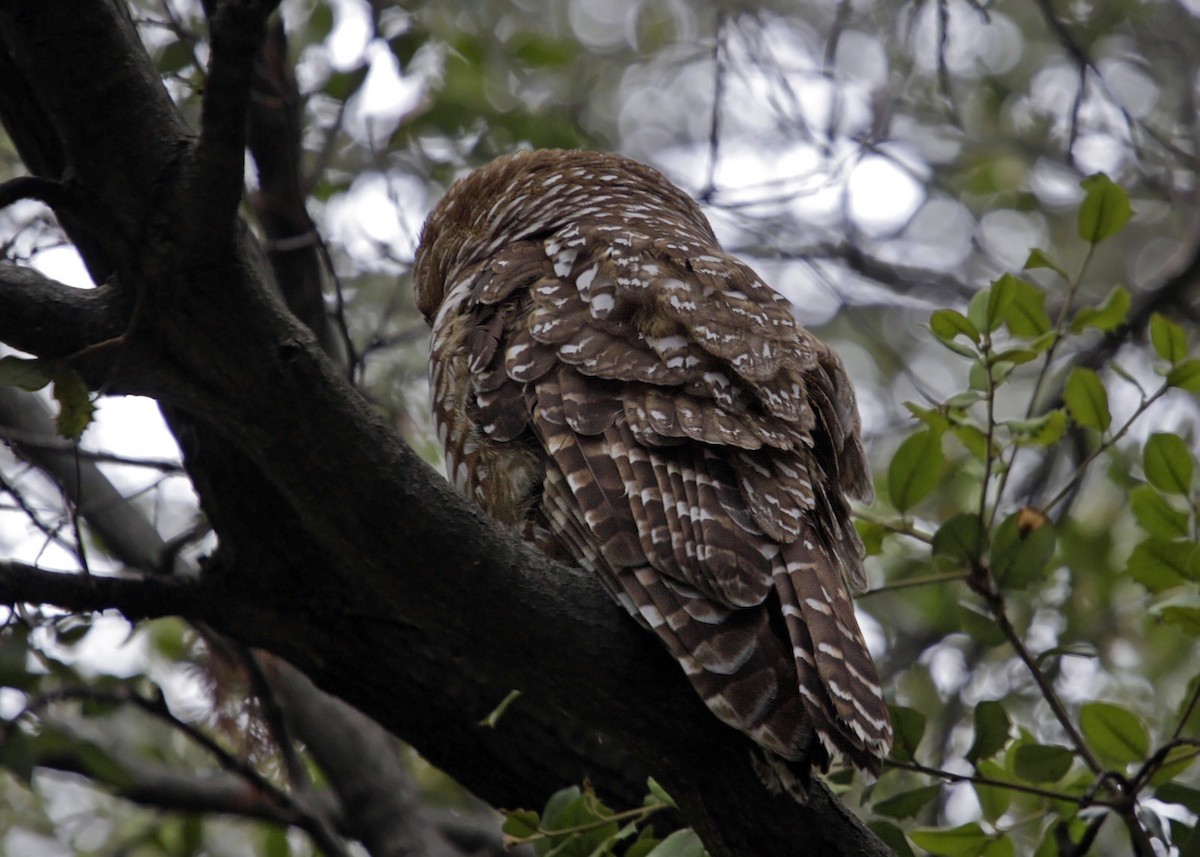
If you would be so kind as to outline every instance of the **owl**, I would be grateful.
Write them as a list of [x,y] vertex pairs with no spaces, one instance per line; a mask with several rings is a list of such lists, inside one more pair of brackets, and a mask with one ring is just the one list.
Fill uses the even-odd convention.
[[796,321],[788,303],[746,265],[723,251],[698,204],[651,167],[616,155],[574,151],[528,151],[501,158],[456,182],[423,227],[414,268],[416,304],[432,327],[430,378],[434,416],[451,480],[494,519],[552,557],[592,572],[621,606],[666,646],[711,711],[777,758],[824,770],[839,753],[862,770],[877,773],[891,743],[891,728],[876,670],[858,626],[848,585],[863,586],[862,545],[851,522],[847,498],[869,499],[871,491],[853,388],[837,355]]

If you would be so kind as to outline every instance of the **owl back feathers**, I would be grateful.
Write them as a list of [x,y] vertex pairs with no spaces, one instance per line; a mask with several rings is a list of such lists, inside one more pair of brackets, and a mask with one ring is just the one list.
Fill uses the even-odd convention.
[[432,322],[431,375],[435,410],[453,478],[484,509],[546,551],[591,570],[632,616],[659,636],[713,713],[778,756],[823,765],[830,754],[843,753],[859,768],[877,772],[892,737],[877,675],[856,621],[846,581],[862,585],[861,549],[845,498],[870,496],[853,390],[837,356],[796,322],[786,302],[744,264],[722,252],[696,203],[648,167],[615,156],[566,152],[532,152],[504,158],[455,185],[431,217],[422,235],[415,274],[418,304]]

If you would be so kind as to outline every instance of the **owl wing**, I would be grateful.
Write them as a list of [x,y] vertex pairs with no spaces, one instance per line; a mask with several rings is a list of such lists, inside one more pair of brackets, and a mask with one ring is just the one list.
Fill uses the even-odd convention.
[[480,444],[535,441],[545,458],[544,477],[536,488],[525,536],[595,572],[621,605],[662,639],[714,714],[785,758],[826,762],[828,753],[843,751],[859,767],[876,771],[890,741],[890,728],[876,672],[858,627],[845,579],[862,584],[861,549],[844,496],[867,497],[870,491],[852,388],[836,355],[796,323],[786,302],[733,257],[627,231],[589,236],[573,225],[544,237],[517,241],[499,249],[475,271],[465,309]]

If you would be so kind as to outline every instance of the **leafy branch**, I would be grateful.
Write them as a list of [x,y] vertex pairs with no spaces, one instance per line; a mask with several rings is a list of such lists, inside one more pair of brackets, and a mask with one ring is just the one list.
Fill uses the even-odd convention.
[[[1006,273],[972,297],[965,310],[938,309],[928,323],[935,340],[967,365],[967,388],[938,403],[906,405],[920,426],[897,447],[886,476],[886,497],[897,515],[878,507],[859,514],[859,527],[869,548],[877,553],[889,534],[929,545],[933,571],[884,583],[872,595],[963,581],[986,611],[963,628],[984,646],[1008,645],[1065,737],[1065,745],[1042,742],[1022,728],[1014,739],[1011,720],[1001,700],[976,705],[975,742],[966,757],[976,772],[965,774],[918,762],[914,755],[925,728],[920,712],[898,707],[893,713],[898,735],[890,770],[973,784],[992,832],[975,823],[951,830],[913,831],[908,838],[935,854],[973,855],[994,847],[1012,849],[998,823],[1015,793],[1044,801],[1032,814],[1052,819],[1045,836],[1077,856],[1090,848],[1099,825],[1067,825],[1084,808],[1101,807],[1122,820],[1136,855],[1155,853],[1139,801],[1147,795],[1183,802],[1192,793],[1170,782],[1197,758],[1196,740],[1182,735],[1200,700],[1198,677],[1167,741],[1152,753],[1148,728],[1136,714],[1115,703],[1098,701],[1069,706],[1051,674],[1058,655],[1075,653],[1068,644],[1037,654],[1011,617],[1010,602],[1041,585],[1055,566],[1075,562],[1058,537],[1058,527],[1074,525],[1069,519],[1050,520],[1093,474],[1097,461],[1123,454],[1132,430],[1153,406],[1174,391],[1200,393],[1200,361],[1192,357],[1182,326],[1157,313],[1149,319],[1150,342],[1161,382],[1149,392],[1131,375],[1112,363],[1112,374],[1136,385],[1141,399],[1115,430],[1105,381],[1094,369],[1073,363],[1071,345],[1092,331],[1110,332],[1125,323],[1131,303],[1128,291],[1119,285],[1098,303],[1078,305],[1097,246],[1127,225],[1133,210],[1124,191],[1102,174],[1086,178],[1077,229],[1087,248],[1073,276],[1043,249],[1030,252],[1025,271],[1045,270],[1066,287],[1053,322],[1045,309],[1050,292],[1029,279]],[[1200,637],[1200,609],[1185,597],[1200,579],[1194,456],[1181,437],[1158,432],[1142,444],[1142,469],[1147,483],[1132,491],[1132,516],[1148,534],[1129,557],[1127,572],[1154,597],[1167,597],[1154,612],[1163,622]],[[1071,431],[1088,449],[1041,506],[1019,505],[1007,496],[1009,481],[1021,456],[1039,449],[1046,458]],[[971,495],[928,517],[942,521],[931,536],[914,525],[915,513],[951,473],[964,476]],[[918,813],[937,793],[935,786],[921,786],[883,798],[874,808],[882,815],[901,818]],[[1039,404],[1048,379],[1057,372],[1066,376],[1060,401],[1046,407]],[[967,453],[968,470],[947,463],[962,456],[943,444],[949,436]],[[1004,419],[1016,406],[1025,414],[1022,419]]]

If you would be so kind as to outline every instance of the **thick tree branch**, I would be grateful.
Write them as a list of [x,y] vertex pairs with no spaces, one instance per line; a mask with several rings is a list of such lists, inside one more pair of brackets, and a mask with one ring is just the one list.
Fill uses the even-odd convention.
[[61,357],[76,353],[92,344],[119,335],[124,328],[123,300],[115,289],[104,285],[91,290],[74,288],[47,277],[32,269],[0,262],[0,340],[11,346],[40,356]]

